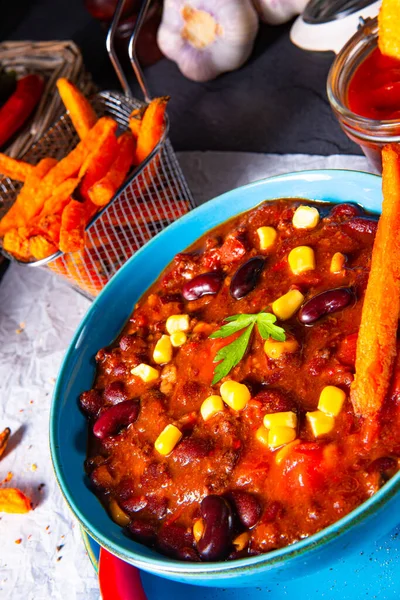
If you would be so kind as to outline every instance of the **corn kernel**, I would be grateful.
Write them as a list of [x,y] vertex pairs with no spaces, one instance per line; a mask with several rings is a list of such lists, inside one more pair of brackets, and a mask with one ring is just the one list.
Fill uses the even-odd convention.
[[187,339],[187,334],[182,331],[178,331],[170,335],[170,337],[171,343],[173,347],[180,347],[186,343]]
[[264,226],[257,229],[257,233],[259,238],[260,246],[260,250],[267,250],[273,246],[277,238],[277,231],[272,227]]
[[328,433],[333,429],[335,420],[333,416],[327,415],[319,410],[314,411],[306,413],[306,418],[311,428],[312,432],[315,437],[318,437]]
[[291,442],[284,446],[275,453],[275,461],[278,465],[286,459],[291,453],[292,449],[300,443],[300,439],[295,439],[295,440]]
[[314,207],[304,206],[299,206],[296,210],[293,216],[292,221],[293,226],[297,229],[312,229],[316,227],[319,223],[320,217],[318,210]]
[[166,330],[170,335],[177,332],[187,332],[189,329],[189,315],[185,314],[179,315],[173,315],[168,318],[166,322]]
[[154,381],[159,378],[159,374],[158,370],[147,364],[141,363],[132,369],[131,372],[134,375],[140,378],[145,383],[149,382]]
[[172,358],[173,354],[173,350],[170,338],[168,335],[163,335],[157,342],[153,352],[153,360],[158,364],[166,364],[170,362]]
[[224,405],[221,397],[217,395],[211,395],[203,401],[200,410],[203,419],[206,421],[216,414],[216,413],[220,412],[224,410]]
[[110,515],[113,521],[122,527],[124,527],[128,525],[130,521],[129,517],[120,507],[114,498],[112,498],[109,503],[109,509]]
[[246,385],[236,382],[237,381],[228,380],[221,385],[220,390],[221,396],[224,402],[231,408],[237,411],[244,409],[251,396],[250,392]]
[[265,446],[268,446],[268,441],[269,431],[262,425],[257,429],[256,434],[256,439]]
[[293,289],[288,292],[273,302],[272,309],[275,315],[281,320],[286,320],[290,318],[295,314],[302,304],[304,300],[303,294],[297,289]]
[[264,416],[263,423],[267,429],[271,429],[277,427],[286,427],[297,428],[297,414],[291,411],[286,412],[280,412],[267,414]]
[[192,530],[193,532],[193,536],[197,544],[198,541],[199,542],[203,535],[204,529],[204,524],[203,519],[199,518],[194,522]]
[[270,338],[265,341],[264,347],[264,351],[269,358],[275,360],[281,358],[284,354],[288,354],[296,352],[298,350],[299,346],[298,342],[294,339],[289,339],[283,342],[276,341]]
[[339,388],[335,386],[326,386],[322,391],[319,398],[318,409],[324,413],[331,416],[337,416],[340,412],[343,406],[346,396],[345,392]]
[[269,430],[268,439],[268,446],[271,448],[277,448],[293,441],[296,437],[296,431],[292,427],[280,426],[275,426]]
[[298,275],[311,270],[315,270],[315,256],[314,251],[311,247],[305,246],[300,246],[291,250],[288,256],[288,262],[291,270],[293,274]]
[[333,256],[331,260],[330,271],[331,273],[336,274],[341,272],[345,263],[346,259],[345,255],[344,255],[340,252],[336,252]]
[[156,450],[161,454],[165,456],[170,454],[182,437],[182,432],[175,426],[169,423],[160,434],[156,440],[154,445]]
[[250,533],[246,531],[236,537],[233,541],[233,545],[236,547],[236,551],[240,552],[241,551],[245,549],[248,545],[250,538]]

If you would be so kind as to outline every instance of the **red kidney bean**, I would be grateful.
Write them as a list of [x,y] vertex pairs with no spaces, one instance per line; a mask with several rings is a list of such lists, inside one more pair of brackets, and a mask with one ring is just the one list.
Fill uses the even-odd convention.
[[132,423],[137,419],[139,412],[139,402],[136,400],[126,400],[107,409],[103,412],[94,425],[93,430],[94,435],[100,439],[103,439],[111,435],[115,435],[121,429]]
[[395,471],[398,465],[397,460],[391,457],[381,457],[376,459],[368,466],[367,471],[368,473],[377,472],[384,473],[388,471]]
[[298,314],[298,318],[301,323],[308,325],[312,324],[322,317],[343,309],[356,299],[353,291],[349,288],[336,288],[321,293],[313,297],[303,305]]
[[375,236],[378,225],[378,221],[374,219],[365,217],[356,217],[348,221],[347,221],[341,225],[342,230],[348,235],[360,241],[365,241],[366,236]]
[[247,528],[251,528],[255,526],[259,519],[261,514],[261,506],[258,500],[254,495],[242,490],[236,490],[230,493],[233,500],[237,515],[242,525]]
[[267,504],[264,511],[262,518],[262,523],[270,523],[275,521],[281,517],[285,511],[283,504],[278,501],[272,501]]
[[151,545],[156,541],[157,535],[157,527],[155,523],[149,521],[145,521],[137,519],[133,519],[128,526],[128,529],[132,535],[135,540],[146,545]]
[[296,405],[294,401],[290,398],[283,392],[279,390],[271,389],[263,389],[255,395],[253,399],[263,403],[263,409],[266,413],[283,412],[289,411],[296,410]]
[[83,412],[90,416],[96,416],[103,404],[102,396],[98,390],[92,389],[82,393],[79,399],[80,406]]
[[217,294],[222,284],[223,274],[219,272],[210,272],[208,273],[201,274],[188,281],[186,281],[183,287],[182,292],[183,297],[188,301],[196,300],[206,295],[213,295]]
[[175,449],[172,455],[173,460],[180,463],[181,466],[185,466],[198,459],[204,458],[209,455],[213,447],[212,441],[208,438],[201,438],[189,437],[182,440]]
[[179,558],[182,560],[194,562],[199,562],[200,558],[196,551],[192,548],[188,547],[186,547],[181,550],[179,554]]
[[193,536],[191,531],[189,531],[184,527],[174,523],[169,524],[164,524],[158,534],[157,546],[159,550],[167,554],[176,558],[180,558],[184,555],[186,555],[186,549],[193,547]]
[[152,514],[158,518],[156,519],[162,519],[166,514],[168,506],[168,499],[164,497],[160,498],[153,495],[147,496],[147,508]]
[[116,364],[113,369],[113,376],[119,377],[123,377],[127,375],[128,374],[128,370],[125,364],[121,362]]
[[233,276],[230,285],[230,292],[233,298],[238,300],[244,297],[253,290],[256,286],[265,263],[265,259],[260,256],[255,256],[242,265]]
[[222,560],[228,556],[231,550],[233,535],[233,516],[231,506],[225,498],[215,495],[209,495],[202,500],[200,508],[202,517],[204,522],[204,530],[203,535],[197,543],[197,548],[202,559],[210,561],[217,560]]
[[341,204],[337,204],[330,212],[330,217],[334,219],[342,219],[356,217],[360,216],[364,212],[362,208],[356,204],[345,203]]
[[113,381],[105,386],[103,393],[103,397],[105,401],[114,405],[128,400],[128,396],[126,392],[124,383],[121,381]]
[[133,495],[123,499],[119,499],[118,503],[123,510],[129,513],[135,513],[140,511],[147,507],[147,501],[146,497],[142,496]]

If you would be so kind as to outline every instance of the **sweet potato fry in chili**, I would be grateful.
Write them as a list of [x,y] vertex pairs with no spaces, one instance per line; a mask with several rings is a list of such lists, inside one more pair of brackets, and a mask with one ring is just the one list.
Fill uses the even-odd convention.
[[66,78],[60,78],[57,82],[57,87],[63,103],[80,138],[82,140],[97,121],[97,116],[93,108],[90,103],[82,93]]
[[18,181],[25,181],[28,175],[32,173],[34,169],[34,166],[21,160],[13,159],[2,153],[0,153],[0,173],[5,176]]
[[24,494],[19,490],[15,488],[0,488],[0,512],[20,514],[26,513],[30,511],[32,507],[30,499]]
[[110,201],[124,181],[133,161],[135,146],[134,139],[130,131],[126,131],[119,137],[117,153],[116,157],[107,174],[90,188],[88,193],[91,200],[96,206],[104,206]]
[[137,143],[136,154],[136,164],[142,163],[153,150],[160,140],[164,132],[165,126],[165,114],[169,98],[168,96],[153,99],[146,110],[142,119]]
[[3,235],[9,229],[25,225],[34,217],[39,213],[42,208],[42,201],[37,192],[40,184],[43,178],[57,163],[56,159],[48,158],[44,158],[36,165],[28,175],[25,182],[14,203],[9,210],[0,221],[0,235]]
[[383,198],[382,211],[373,248],[371,267],[363,307],[357,345],[355,378],[351,388],[351,400],[356,414],[363,416],[375,415],[381,408],[389,387],[393,363],[396,353],[396,339],[400,309],[400,146],[390,145],[385,147],[382,153],[383,169]]
[[400,5],[399,0],[383,0],[378,17],[379,32],[378,39],[378,45],[382,54],[392,57],[396,59],[400,59]]
[[72,199],[62,212],[59,246],[59,247],[62,252],[74,252],[83,249],[85,244],[85,231],[86,221],[83,203],[73,200]]

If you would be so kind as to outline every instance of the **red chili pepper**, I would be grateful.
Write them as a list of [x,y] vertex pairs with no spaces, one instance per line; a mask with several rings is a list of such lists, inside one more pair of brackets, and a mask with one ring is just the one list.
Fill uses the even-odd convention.
[[143,589],[140,576],[140,571],[136,568],[113,555],[103,548],[100,549],[99,571],[99,583],[102,600],[147,600],[147,597]]
[[0,146],[1,148],[27,120],[37,105],[42,95],[44,87],[44,81],[42,77],[36,74],[32,74],[21,78],[17,82],[16,90],[10,97],[0,110]]

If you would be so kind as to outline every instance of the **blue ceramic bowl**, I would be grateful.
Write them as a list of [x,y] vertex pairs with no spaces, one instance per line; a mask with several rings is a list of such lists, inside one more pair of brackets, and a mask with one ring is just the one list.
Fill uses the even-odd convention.
[[263,201],[284,197],[296,197],[334,202],[356,202],[373,211],[379,212],[381,205],[381,178],[369,174],[347,171],[321,170],[284,175],[257,182],[229,192],[198,208],[167,228],[136,253],[113,278],[94,302],[79,327],[64,360],[56,385],[51,412],[50,433],[52,458],[57,478],[66,501],[81,524],[95,540],[119,557],[147,571],[179,581],[208,586],[232,587],[261,585],[265,583],[299,576],[320,568],[358,547],[367,539],[376,539],[390,531],[398,522],[400,474],[391,479],[378,493],[346,517],[315,535],[287,547],[259,556],[229,562],[211,563],[186,563],[167,558],[131,540],[110,518],[96,497],[87,486],[83,466],[86,453],[87,421],[78,408],[77,400],[80,393],[91,387],[95,373],[94,357],[98,349],[111,343],[118,335],[132,311],[135,303],[177,253],[183,250],[210,229],[239,213],[248,210]]

